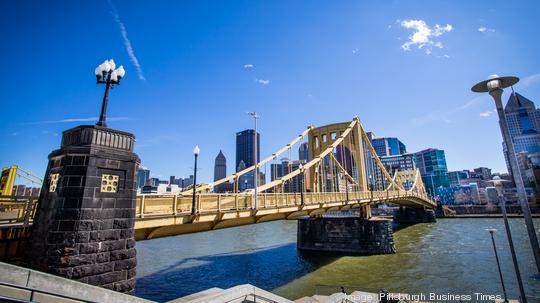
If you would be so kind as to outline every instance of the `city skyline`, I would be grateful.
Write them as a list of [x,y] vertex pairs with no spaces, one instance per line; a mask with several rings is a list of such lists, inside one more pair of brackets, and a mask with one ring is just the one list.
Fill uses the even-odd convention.
[[[380,136],[401,138],[412,153],[432,147],[445,150],[449,171],[485,166],[496,172],[506,171],[497,119],[489,96],[470,93],[470,86],[494,73],[519,76],[523,80],[515,86],[517,92],[534,102],[539,102],[540,65],[535,57],[540,45],[527,38],[534,36],[535,19],[529,17],[539,6],[533,1],[502,9],[502,2],[464,4],[424,3],[426,11],[419,11],[420,2],[371,4],[350,3],[330,7],[323,4],[311,7],[276,5],[270,7],[259,2],[233,6],[217,4],[229,14],[221,14],[209,3],[171,3],[169,7],[129,6],[123,1],[103,2],[94,4],[53,2],[28,8],[12,3],[1,3],[2,34],[10,47],[0,50],[3,66],[12,73],[0,85],[0,98],[8,101],[5,110],[11,115],[0,122],[2,137],[2,166],[19,165],[41,176],[45,171],[47,153],[59,144],[61,132],[82,123],[95,124],[104,88],[94,85],[93,66],[111,57],[128,70],[124,82],[110,93],[109,126],[136,133],[135,149],[154,176],[164,179],[171,175],[188,175],[192,173],[192,147],[200,144],[200,181],[209,183],[213,178],[213,161],[220,148],[230,160],[234,154],[234,133],[252,126],[252,121],[244,112],[254,110],[260,113],[261,158],[268,156],[311,124],[320,125],[351,120],[357,114],[366,128]],[[70,77],[48,77],[60,63],[65,64]],[[221,16],[208,26],[200,23],[201,14],[207,20]],[[418,37],[411,34],[427,28],[430,34]],[[478,154],[471,154],[469,148],[473,144],[478,147]],[[508,55],[519,52],[520,61]],[[21,24],[13,32],[9,24]],[[506,102],[510,93],[508,89],[502,98]],[[302,18],[295,18],[300,10],[305,13]],[[236,171],[229,161],[228,171]],[[41,12],[53,18],[40,18]],[[143,25],[138,21],[144,17],[148,19]],[[529,46],[522,50],[523,40]],[[251,43],[243,42],[247,35]],[[59,51],[53,45],[63,45]],[[61,5],[61,13],[54,11]],[[472,61],[476,67],[470,71]],[[148,34],[159,31],[161,35]]]

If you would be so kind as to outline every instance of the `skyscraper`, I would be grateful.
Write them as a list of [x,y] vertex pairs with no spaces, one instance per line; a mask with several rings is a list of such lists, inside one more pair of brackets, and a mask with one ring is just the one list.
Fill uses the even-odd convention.
[[216,181],[222,179],[226,177],[226,158],[222,152],[222,149],[218,154],[215,159],[214,172],[214,181]]
[[420,172],[426,189],[431,195],[437,194],[439,188],[444,188],[449,186],[449,182],[447,172],[448,172],[447,167],[444,150],[430,148],[425,150],[415,153],[416,165]]
[[[227,159],[221,150],[219,150],[219,154],[216,156],[216,160],[214,163],[214,181],[217,181],[227,177]],[[219,193],[227,192],[232,190],[232,184],[229,182],[225,182],[214,187],[214,192]]]
[[406,153],[406,147],[398,138],[392,137],[384,137],[382,138],[373,138],[371,141],[374,148],[376,152],[379,157],[383,156],[387,156],[398,155]]
[[141,166],[137,171],[137,186],[138,188],[142,188],[147,182],[150,178],[150,170]]
[[[291,161],[287,158],[282,158],[280,163],[275,163],[271,164],[271,182],[286,175],[295,170],[299,169],[301,163],[303,165],[307,162],[304,160],[297,160]],[[295,176],[283,184],[283,192],[299,192],[302,188],[300,184],[301,180],[300,176]],[[309,173],[304,172],[304,178],[309,181]],[[304,191],[307,191],[307,188],[303,188]]]
[[[531,155],[540,153],[540,109],[535,108],[535,104],[530,100],[517,93],[513,92],[510,96],[505,108],[506,117],[510,134],[514,143],[515,152],[518,159],[518,164],[526,187],[536,187],[531,182],[527,182],[528,178],[525,172],[527,169],[527,160]],[[509,164],[506,147],[503,142],[503,148],[506,162],[509,173],[513,173]]]
[[[248,129],[243,131],[236,133],[236,165],[237,169],[241,161],[245,162],[244,163],[245,167],[249,167],[255,165],[254,152],[255,147],[254,142],[254,129]],[[260,147],[260,135],[261,134],[257,133],[257,146]],[[260,159],[260,148],[257,149],[257,159],[261,160]]]
[[299,160],[307,162],[309,157],[308,142],[304,142],[300,144],[299,149]]
[[[241,170],[240,168],[242,167],[246,168],[254,165],[256,161],[254,157],[255,144],[254,143],[254,137],[255,131],[252,129],[247,129],[243,131],[236,134],[236,164],[237,172]],[[239,188],[243,190],[254,188],[254,170],[242,176],[239,181],[240,181]],[[257,142],[256,146],[260,147],[260,135],[261,134],[257,133]],[[257,160],[260,160],[260,149],[261,148],[257,148]]]

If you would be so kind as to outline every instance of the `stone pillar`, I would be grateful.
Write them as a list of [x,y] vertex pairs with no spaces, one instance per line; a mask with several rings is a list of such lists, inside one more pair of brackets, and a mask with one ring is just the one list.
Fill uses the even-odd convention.
[[313,251],[358,254],[390,254],[396,251],[393,238],[392,221],[375,217],[366,219],[351,215],[347,216],[342,214],[335,216],[328,214],[317,218],[306,217],[298,220],[297,241],[297,248],[302,251]]
[[136,173],[140,160],[133,150],[135,138],[132,134],[98,126],[79,126],[63,132],[61,148],[52,152],[49,156],[49,160],[35,218],[33,222],[31,239],[27,255],[27,263],[36,269],[83,282],[130,294],[134,289],[136,270],[136,256],[134,232],[136,193]]
[[429,209],[401,207],[396,211],[394,213],[393,219],[395,223],[404,224],[431,223],[436,223],[435,211],[430,209]]

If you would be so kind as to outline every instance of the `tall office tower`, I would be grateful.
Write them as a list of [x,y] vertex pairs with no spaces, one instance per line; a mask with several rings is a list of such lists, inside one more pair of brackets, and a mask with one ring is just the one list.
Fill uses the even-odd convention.
[[146,184],[150,179],[150,170],[141,166],[137,171],[137,188],[139,188],[139,189],[146,185]]
[[[216,181],[222,179],[226,177],[226,158],[222,152],[221,149],[215,159],[214,172],[214,181]],[[217,192],[222,192],[226,190],[226,186],[225,184],[221,184],[214,187],[214,191]]]
[[[240,164],[243,163],[245,169],[246,168],[254,165],[256,161],[254,158],[255,142],[254,137],[255,131],[252,129],[247,129],[243,131],[236,134],[236,161],[237,173],[239,170]],[[243,176],[241,182],[238,187],[244,190],[254,188],[254,172],[249,172]],[[260,135],[261,134],[257,133],[257,160],[260,161]]]
[[282,177],[283,175],[283,164],[281,163],[272,163],[270,166],[271,171],[270,175],[271,179],[271,181],[275,181],[277,179]]
[[439,189],[449,187],[449,182],[447,172],[448,172],[447,167],[444,150],[431,148],[415,153],[416,165],[420,171],[426,190],[432,195],[436,195]]
[[389,156],[402,154],[406,153],[406,147],[398,138],[392,137],[384,137],[382,138],[373,138],[371,141],[374,148],[376,152],[379,157],[384,156]]
[[307,162],[309,157],[308,142],[304,142],[300,144],[298,152],[299,152],[299,160],[303,161],[302,160]]
[[[237,168],[242,160],[246,166],[244,167],[249,167],[255,164],[254,153],[254,147],[255,149],[254,140],[254,129],[249,129],[236,133],[236,166]],[[260,147],[260,135],[261,134],[257,133],[257,146]],[[261,160],[260,159],[260,148],[258,148],[257,153],[257,159]]]
[[[530,100],[517,93],[513,92],[510,96],[504,110],[506,115],[509,131],[512,138],[521,173],[526,187],[537,187],[535,180],[530,178],[526,172],[529,159],[540,152],[540,109],[535,108],[535,104]],[[513,173],[509,164],[506,147],[503,142],[503,148],[509,173]]]

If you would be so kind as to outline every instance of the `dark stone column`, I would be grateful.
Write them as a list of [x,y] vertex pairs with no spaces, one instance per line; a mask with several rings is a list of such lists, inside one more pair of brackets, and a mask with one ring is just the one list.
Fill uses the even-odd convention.
[[366,219],[355,216],[345,216],[327,217],[324,216],[315,218],[307,217],[298,220],[297,241],[297,248],[302,251],[313,251],[358,254],[390,254],[396,252],[393,236],[392,224],[390,220],[375,218]]
[[33,222],[31,239],[27,255],[27,261],[31,267],[68,278],[122,292],[129,293],[133,291],[135,285],[136,265],[136,256],[134,232],[136,193],[136,171],[140,162],[138,156],[133,152],[134,138],[132,134],[97,126],[79,126],[64,132],[60,149],[53,151],[50,155],[36,215]]
[[436,223],[435,210],[416,208],[401,207],[396,211],[394,213],[394,223],[405,224],[430,223]]

